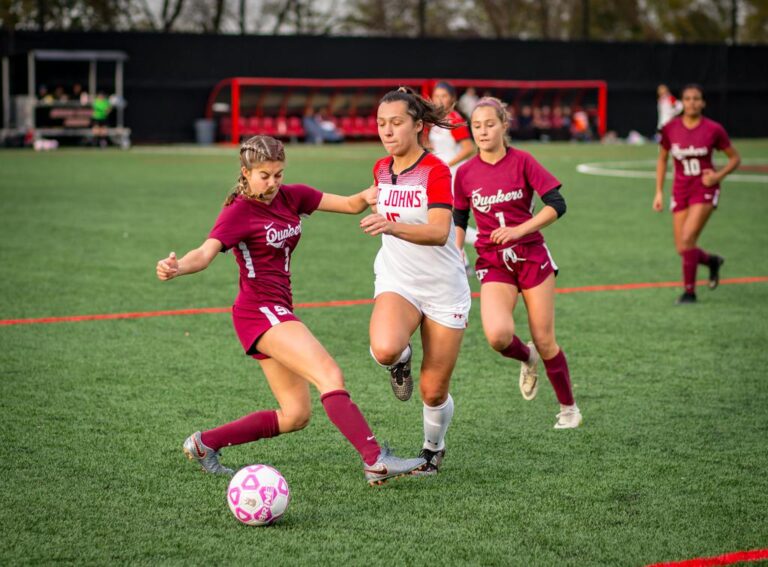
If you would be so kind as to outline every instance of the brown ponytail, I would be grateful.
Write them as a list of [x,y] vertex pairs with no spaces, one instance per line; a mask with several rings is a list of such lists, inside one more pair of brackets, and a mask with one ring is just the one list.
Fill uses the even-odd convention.
[[379,102],[379,104],[400,101],[405,102],[407,106],[407,112],[412,118],[416,122],[420,120],[426,125],[436,126],[447,129],[455,129],[458,125],[451,124],[446,118],[449,110],[436,105],[430,101],[422,97],[411,88],[406,86],[402,86],[395,90],[391,91],[385,94]]
[[285,152],[283,143],[276,139],[268,136],[259,135],[252,137],[244,142],[240,149],[240,174],[236,185],[233,189],[233,192],[225,198],[224,206],[230,205],[239,194],[248,199],[253,198],[250,194],[247,179],[242,173],[242,169],[250,170],[259,163],[270,161],[281,162],[285,162]]

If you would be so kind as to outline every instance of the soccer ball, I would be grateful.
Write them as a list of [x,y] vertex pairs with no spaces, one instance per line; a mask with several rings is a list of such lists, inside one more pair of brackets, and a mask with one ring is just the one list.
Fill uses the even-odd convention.
[[277,521],[285,512],[290,502],[290,490],[286,481],[279,471],[267,465],[255,464],[240,469],[231,479],[227,493],[227,501],[230,509],[237,519],[246,525],[261,526],[270,525]]

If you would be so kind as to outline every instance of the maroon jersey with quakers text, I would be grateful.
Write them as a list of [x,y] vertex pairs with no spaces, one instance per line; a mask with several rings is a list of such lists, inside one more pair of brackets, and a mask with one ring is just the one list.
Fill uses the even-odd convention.
[[[673,189],[685,189],[690,190],[705,189],[702,180],[702,172],[706,169],[714,169],[712,158],[713,149],[724,150],[731,146],[731,142],[724,128],[718,123],[703,116],[698,125],[690,130],[685,126],[681,117],[677,117],[666,124],[661,130],[661,146],[670,152],[674,159],[675,175]],[[716,185],[708,189],[716,189],[720,186]]]
[[[542,166],[527,152],[508,147],[505,157],[493,165],[484,161],[477,155],[460,167],[457,172],[454,185],[454,205],[456,209],[467,210],[471,208],[475,216],[478,232],[476,247],[480,249],[498,246],[490,240],[490,234],[497,228],[507,226],[517,226],[532,218],[534,207],[534,192],[540,196],[561,186],[560,182]],[[517,242],[524,243],[543,243],[543,236],[537,231],[527,235]]]
[[272,202],[268,204],[238,196],[231,204],[223,208],[209,236],[222,242],[222,252],[232,248],[239,268],[239,292],[234,306],[244,309],[257,309],[266,303],[280,304],[292,309],[292,296],[290,276],[290,258],[300,239],[302,230],[301,216],[310,214],[316,210],[322,198],[322,192],[305,185],[283,185]]

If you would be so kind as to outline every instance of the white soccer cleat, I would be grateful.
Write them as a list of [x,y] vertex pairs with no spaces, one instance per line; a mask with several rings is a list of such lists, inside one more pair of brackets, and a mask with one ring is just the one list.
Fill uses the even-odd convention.
[[533,342],[529,341],[527,344],[530,350],[530,359],[526,362],[522,362],[519,379],[519,387],[523,398],[528,401],[532,400],[536,397],[538,390],[538,365],[540,360],[540,356],[537,351]]
[[583,420],[579,409],[575,404],[568,407],[557,414],[557,421],[553,429],[573,429],[577,428],[581,425]]

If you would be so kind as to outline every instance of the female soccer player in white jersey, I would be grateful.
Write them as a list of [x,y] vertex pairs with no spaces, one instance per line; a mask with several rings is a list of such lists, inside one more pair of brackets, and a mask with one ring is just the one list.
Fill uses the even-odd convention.
[[[555,276],[557,268],[539,231],[557,220],[565,211],[565,202],[560,194],[560,182],[546,170],[528,153],[508,146],[504,137],[508,127],[508,116],[504,105],[498,99],[487,97],[478,102],[471,116],[471,126],[480,153],[458,169],[455,184],[455,206],[454,215],[458,236],[458,245],[463,245],[463,236],[471,208],[478,226],[476,274],[481,284],[481,316],[485,335],[491,346],[503,356],[521,361],[520,389],[524,398],[532,401],[538,389],[538,362],[541,357],[561,408],[557,416],[556,429],[576,428],[581,424],[582,416],[574,400],[566,357],[556,342],[554,326]],[[533,344],[524,345],[515,334],[514,309],[520,293],[525,301]],[[534,194],[538,194],[545,204],[534,216]]]
[[[441,81],[436,84],[432,94],[432,102],[448,111],[446,120],[453,125],[451,129],[435,126],[428,129],[428,141],[431,152],[449,167],[453,181],[459,167],[474,154],[475,150],[469,129],[466,125],[465,120],[455,109],[457,99],[455,87],[446,81]],[[477,231],[474,227],[468,226],[466,230],[465,241],[466,245],[473,245],[476,239]],[[469,264],[465,258],[465,264],[469,273]]]
[[234,327],[246,354],[258,360],[279,406],[278,410],[259,411],[215,428],[192,434],[183,444],[184,453],[205,471],[216,474],[232,474],[232,470],[220,464],[219,455],[222,448],[300,430],[307,425],[311,415],[310,383],[318,390],[323,407],[330,420],[358,451],[364,463],[364,475],[369,484],[379,484],[394,476],[408,473],[426,463],[420,459],[400,459],[380,447],[358,407],[353,403],[345,387],[343,374],[334,360],[294,313],[290,279],[291,257],[302,235],[302,217],[317,210],[353,214],[364,212],[374,189],[347,197],[320,192],[303,184],[282,185],[285,155],[282,143],[272,137],[256,136],[245,142],[240,150],[240,176],[236,190],[229,197],[208,237],[200,247],[177,259],[174,252],[157,263],[157,277],[163,281],[205,270],[219,253],[232,249],[239,268],[240,290],[232,310]]
[[370,324],[371,354],[379,364],[389,369],[393,391],[398,398],[404,401],[410,398],[413,386],[410,370],[412,353],[409,339],[420,328],[423,347],[423,357],[420,376],[420,391],[423,404],[424,443],[421,455],[427,462],[422,474],[436,474],[445,454],[445,435],[453,414],[453,400],[449,392],[450,380],[458,355],[471,303],[470,292],[460,252],[456,245],[452,214],[451,176],[447,166],[420,146],[419,137],[425,125],[451,127],[444,119],[446,112],[405,87],[388,93],[381,99],[377,113],[379,136],[389,156],[378,161],[373,168],[374,184],[379,186],[375,212],[362,219],[361,228],[372,236],[382,235],[382,244],[375,261],[375,302]]

